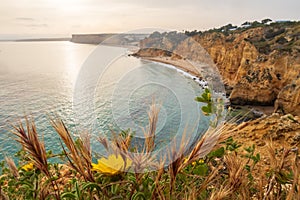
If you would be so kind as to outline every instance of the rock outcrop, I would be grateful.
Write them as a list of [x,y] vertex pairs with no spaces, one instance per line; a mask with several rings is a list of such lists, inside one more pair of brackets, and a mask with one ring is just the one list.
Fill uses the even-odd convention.
[[300,115],[300,77],[298,77],[298,79],[286,86],[281,90],[275,103],[275,111],[278,112],[282,112],[283,114],[290,113],[296,115]]
[[281,115],[277,113],[273,113],[272,115],[263,117],[258,119],[242,123],[238,125],[233,123],[231,130],[233,134],[235,139],[239,139],[240,143],[249,144],[249,141],[251,141],[259,146],[264,146],[266,142],[270,140],[278,143],[278,146],[282,145],[283,141],[288,142],[290,146],[296,145],[300,145],[300,116],[294,116],[290,114],[285,115]]
[[[211,30],[203,33],[200,32],[190,37],[184,36],[184,34],[173,32],[160,34],[156,33],[145,39],[140,42],[141,48],[155,48],[161,50],[167,50],[179,55],[184,59],[198,59],[203,62],[207,63],[209,62],[204,50],[208,53],[211,59],[217,66],[227,88],[231,88],[230,95],[230,100],[232,104],[265,105],[274,105],[277,98],[283,99],[286,93],[282,89],[291,84],[300,85],[295,81],[300,73],[300,22],[289,22],[287,23],[277,23],[251,28],[243,28],[232,31],[224,32]],[[279,104],[284,100],[278,100],[278,105],[283,105],[287,105],[289,101],[299,100],[296,94],[294,98],[285,99],[287,102]],[[142,56],[157,56],[153,49],[148,52],[144,50]],[[191,41],[192,40],[199,42],[203,48],[196,47]],[[285,106],[286,111],[291,110]],[[188,56],[183,52],[189,52]],[[161,52],[159,56],[164,56]],[[292,84],[293,80],[296,83]]]

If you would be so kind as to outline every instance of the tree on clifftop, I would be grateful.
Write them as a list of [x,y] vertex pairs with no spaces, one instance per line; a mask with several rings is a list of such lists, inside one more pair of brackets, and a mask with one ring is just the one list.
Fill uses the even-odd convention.
[[268,18],[266,19],[264,19],[260,22],[263,24],[267,24],[268,22],[272,22],[272,20]]

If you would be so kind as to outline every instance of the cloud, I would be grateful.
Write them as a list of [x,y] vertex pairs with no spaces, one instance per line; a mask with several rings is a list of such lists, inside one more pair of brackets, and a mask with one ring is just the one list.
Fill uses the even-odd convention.
[[24,26],[33,27],[48,27],[48,25],[46,24],[29,24]]
[[34,18],[24,17],[19,17],[15,18],[15,20],[22,21],[35,21],[35,19]]
[[42,33],[47,33],[94,32],[121,32],[142,27],[162,27],[181,30],[204,30],[210,28],[219,27],[229,23],[239,25],[245,21],[249,21],[260,20],[266,18],[270,18],[274,20],[283,19],[300,20],[300,15],[299,8],[300,4],[300,0],[254,0],[250,1],[232,0],[131,0],[47,0],[39,1],[33,0],[21,1],[1,0],[0,13],[0,22],[1,26],[0,33],[10,33],[23,31],[25,33],[35,33],[39,31]]
[[16,17],[18,18],[14,18],[17,22],[17,24],[27,27],[37,28],[48,27],[48,24],[44,23],[38,23],[39,20],[33,19],[35,18],[27,17]]

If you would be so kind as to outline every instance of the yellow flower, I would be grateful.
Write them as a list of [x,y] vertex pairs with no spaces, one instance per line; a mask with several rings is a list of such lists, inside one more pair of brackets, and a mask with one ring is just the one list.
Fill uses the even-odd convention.
[[33,170],[34,166],[33,163],[30,163],[26,164],[20,168],[26,171],[29,171]]
[[120,173],[121,171],[126,169],[130,167],[132,163],[132,161],[128,159],[126,159],[126,164],[123,159],[120,155],[118,155],[110,154],[107,159],[105,158],[103,158],[99,159],[97,164],[93,163],[92,164],[92,170],[94,171],[98,171],[98,172],[110,175],[114,175]]
[[203,158],[202,160],[201,158],[199,161],[200,164],[203,164],[204,162]]
[[186,158],[184,158],[183,162],[185,165],[188,161],[188,159]]

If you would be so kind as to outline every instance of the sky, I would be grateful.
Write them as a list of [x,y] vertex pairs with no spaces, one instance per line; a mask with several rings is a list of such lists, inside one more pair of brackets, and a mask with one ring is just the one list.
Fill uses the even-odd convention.
[[270,18],[274,20],[300,20],[300,0],[186,0],[1,0],[0,9],[0,35],[60,35],[69,36],[74,33],[81,33],[126,32],[143,28],[153,28],[174,29],[179,31],[186,30],[205,30],[210,28],[219,27],[231,23],[235,25],[239,25],[246,21],[263,20],[261,19]]

